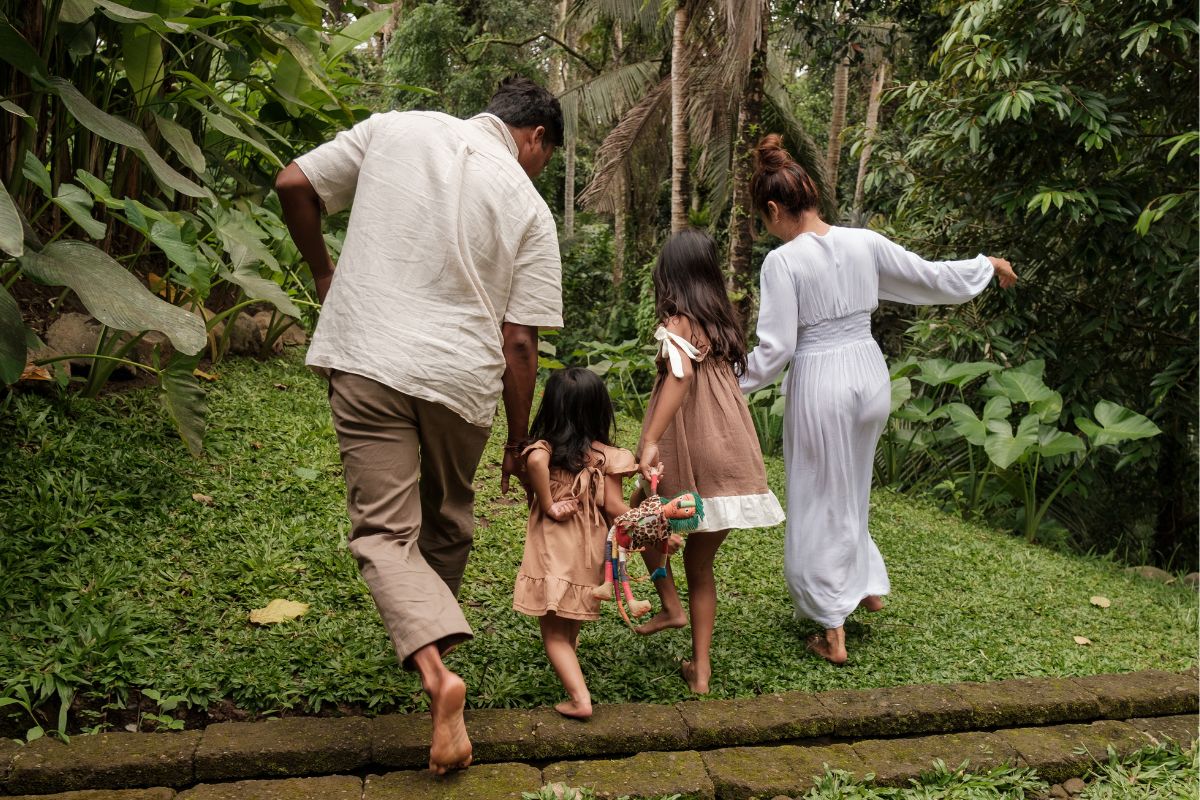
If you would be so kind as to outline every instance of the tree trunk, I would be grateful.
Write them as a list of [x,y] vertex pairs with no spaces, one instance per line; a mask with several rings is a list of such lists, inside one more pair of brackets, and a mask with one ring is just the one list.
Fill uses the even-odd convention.
[[685,35],[688,24],[688,12],[684,0],[679,0],[676,7],[674,23],[671,69],[672,176],[671,181],[671,233],[678,232],[688,225],[687,203],[688,199],[687,175],[689,164],[689,147],[684,84],[687,67],[687,49],[685,43]]
[[873,148],[873,143],[877,132],[882,90],[887,80],[889,64],[886,60],[882,60],[875,71],[871,84],[866,115],[864,142],[860,155],[853,202],[854,212],[861,222],[867,167]]
[[841,145],[841,135],[845,125],[850,61],[848,56],[842,59],[835,71],[832,100],[832,112],[829,131],[829,140],[827,153],[826,170],[831,203],[836,205],[837,197],[838,169]]
[[750,183],[753,173],[752,153],[760,132],[764,100],[764,82],[767,45],[765,25],[760,44],[751,60],[747,83],[739,104],[733,164],[729,243],[729,270],[728,285],[744,325],[749,318],[752,307],[752,287],[751,262],[754,218],[750,190]]
[[[564,153],[565,170],[563,198],[563,238],[568,239],[573,238],[575,225],[576,136],[569,132],[565,132]],[[569,84],[570,61],[555,49],[551,59],[550,91],[557,96],[562,94]],[[558,37],[569,44],[574,45],[566,23],[570,7],[570,0],[561,0],[558,7],[555,29]]]
[[[628,199],[626,192],[621,191],[621,201],[616,204],[614,215],[614,238],[613,242],[614,252],[612,271],[612,283],[614,290],[614,298],[620,297],[616,291],[623,281],[625,266],[626,234],[626,219]],[[620,180],[622,187],[624,186],[624,181]]]

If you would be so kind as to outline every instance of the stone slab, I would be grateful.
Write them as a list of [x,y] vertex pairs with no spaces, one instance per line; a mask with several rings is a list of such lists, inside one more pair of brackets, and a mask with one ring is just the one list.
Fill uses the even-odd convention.
[[163,787],[121,790],[117,789],[96,789],[78,790],[53,794],[21,795],[14,797],[5,796],[5,800],[171,800],[177,796],[175,789]]
[[23,744],[14,740],[5,738],[0,738],[0,784],[2,784],[9,774],[13,757],[23,748]]
[[1077,684],[1097,697],[1102,715],[1111,719],[1124,719],[1189,713],[1197,711],[1200,696],[1196,679],[1192,675],[1151,670],[1140,672],[1091,676],[1071,679]]
[[659,706],[647,704],[605,704],[594,707],[593,716],[587,720],[574,720],[554,713],[537,726],[533,752],[526,754],[526,758],[559,759],[599,755],[621,755],[652,751],[688,750],[688,728],[675,706]]
[[355,776],[327,776],[325,777],[295,778],[276,780],[255,780],[213,784],[201,784],[177,795],[177,800],[362,800],[363,780]]
[[1153,745],[1168,739],[1185,746],[1192,744],[1197,740],[1200,726],[1200,715],[1194,714],[1148,718],[1138,718],[1127,720],[1130,725],[1148,737]]
[[714,785],[716,797],[722,800],[749,800],[753,798],[771,798],[778,795],[797,796],[806,792],[827,769],[859,773],[864,771],[861,762],[850,746],[843,744],[809,747],[791,745],[768,747],[745,747],[725,748],[702,753],[702,758]]
[[122,733],[112,732],[72,737],[69,744],[44,738],[25,746],[14,755],[5,788],[10,793],[48,793],[82,789],[160,787],[184,786],[193,782],[193,757],[201,740],[199,730],[174,733]]
[[1070,777],[1083,776],[1095,762],[1105,762],[1108,748],[1113,747],[1119,755],[1124,755],[1146,746],[1147,740],[1143,734],[1127,723],[1109,720],[1103,720],[1090,724],[1069,724],[1036,728],[1017,728],[998,731],[997,735],[1019,753],[1023,765],[1035,768],[1041,778],[1056,784]]
[[972,708],[966,723],[968,729],[991,728],[1063,723],[1097,719],[1100,715],[1100,704],[1094,694],[1075,683],[1072,679],[1058,678],[1039,678],[1035,679],[1017,679],[986,683],[953,683],[952,688]]
[[371,744],[368,721],[362,717],[329,718],[289,717],[282,719],[245,723],[220,723],[207,728],[195,755],[195,779],[199,782],[207,782],[266,777],[315,775],[354,771],[367,765],[371,757]]
[[958,693],[955,687],[950,685],[914,685],[865,690],[842,690],[819,693],[816,697],[827,710],[835,735],[846,737],[885,736],[970,729],[973,712],[973,706]]
[[465,770],[456,771],[443,776],[436,776],[427,770],[417,770],[367,776],[362,800],[519,800],[524,792],[537,792],[542,786],[541,771],[524,764],[506,763],[475,765]]
[[403,769],[424,767],[428,765],[430,744],[432,736],[432,722],[430,713],[383,715],[370,720],[371,762],[382,767]]
[[[543,725],[557,721],[562,717],[548,707],[529,710],[501,709],[468,710],[464,715],[469,737],[472,743],[474,763],[499,762],[508,762],[528,759],[534,750],[537,731]],[[427,762],[428,745],[426,741],[424,754]],[[423,766],[423,762],[414,766]]]
[[626,759],[559,762],[544,767],[542,778],[546,784],[562,783],[571,787],[593,789],[597,800],[611,800],[622,797],[637,800],[677,795],[679,800],[715,800],[714,785],[707,772],[700,754],[692,751],[643,753]]
[[1004,764],[1015,765],[1018,761],[1018,754],[1008,743],[995,734],[983,732],[965,732],[931,736],[864,741],[853,743],[852,748],[861,761],[865,770],[875,775],[875,781],[881,785],[901,786],[933,768],[934,761],[940,759],[951,769],[956,769],[966,761],[970,772],[984,772]]
[[792,693],[764,695],[748,699],[689,701],[675,705],[688,728],[690,747],[701,748],[742,746],[832,735],[834,726],[828,710],[813,694],[798,692]]

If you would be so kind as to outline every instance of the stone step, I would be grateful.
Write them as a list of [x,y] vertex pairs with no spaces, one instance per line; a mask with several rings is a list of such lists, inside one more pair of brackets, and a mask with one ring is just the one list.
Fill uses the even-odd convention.
[[[863,739],[1195,713],[1199,703],[1195,670],[1185,673],[1147,672],[1068,679],[1047,678],[813,693],[797,692],[735,700],[691,701],[671,706],[640,704],[597,705],[594,717],[586,722],[567,719],[546,708],[529,710],[473,710],[466,712],[476,765],[527,760],[550,761],[791,743],[825,737]],[[427,761],[431,727],[428,713],[361,718],[294,717],[262,722],[216,724],[202,731],[139,734],[114,732],[72,738],[70,745],[44,738],[24,747],[0,747],[0,784],[8,794],[165,786],[186,787],[193,784],[423,768]]]

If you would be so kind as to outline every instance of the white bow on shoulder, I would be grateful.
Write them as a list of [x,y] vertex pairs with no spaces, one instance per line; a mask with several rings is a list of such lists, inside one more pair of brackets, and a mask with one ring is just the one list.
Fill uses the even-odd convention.
[[694,345],[682,337],[667,330],[665,326],[659,325],[654,334],[654,338],[661,343],[659,356],[668,359],[672,374],[679,379],[684,378],[682,355],[686,354],[688,358],[694,361],[698,360],[700,352]]

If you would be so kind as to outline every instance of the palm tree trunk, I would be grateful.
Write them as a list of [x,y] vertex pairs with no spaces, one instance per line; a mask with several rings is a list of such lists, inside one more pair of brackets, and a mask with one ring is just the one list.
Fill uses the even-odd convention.
[[766,70],[767,36],[764,28],[759,46],[751,60],[747,83],[739,104],[735,149],[733,160],[732,191],[729,242],[729,288],[744,322],[749,320],[752,304],[752,292],[751,259],[753,243],[753,226],[754,222],[750,184],[753,173],[752,154],[760,131],[764,101],[764,81]]
[[688,225],[687,203],[688,199],[687,174],[689,163],[689,147],[684,84],[687,67],[687,49],[685,43],[685,35],[689,20],[686,0],[678,0],[675,13],[672,50],[671,75],[672,150],[671,209],[671,230],[674,234]]
[[842,59],[835,71],[832,101],[832,112],[829,133],[826,167],[831,202],[836,205],[838,169],[841,145],[841,135],[845,126],[850,62],[848,55]]
[[877,132],[882,90],[887,80],[889,65],[887,60],[882,60],[875,71],[871,84],[865,123],[864,143],[860,155],[853,202],[855,216],[861,218],[865,187],[865,179],[869,160],[873,150],[873,143]]
[[[626,233],[626,219],[628,200],[627,192],[621,191],[621,201],[616,204],[614,215],[614,237],[613,241],[614,253],[612,271],[612,283],[614,290],[614,297],[618,296],[615,290],[619,288],[623,280],[625,265]],[[624,179],[618,179],[623,187]]]
[[[565,239],[573,239],[575,224],[576,135],[568,135],[564,145],[564,155],[565,169],[563,199],[563,235]],[[570,62],[556,51],[551,62],[551,92],[560,96],[569,83]],[[561,40],[573,45],[573,38],[567,28],[567,19],[570,8],[570,0],[561,0],[557,11],[556,32]]]

